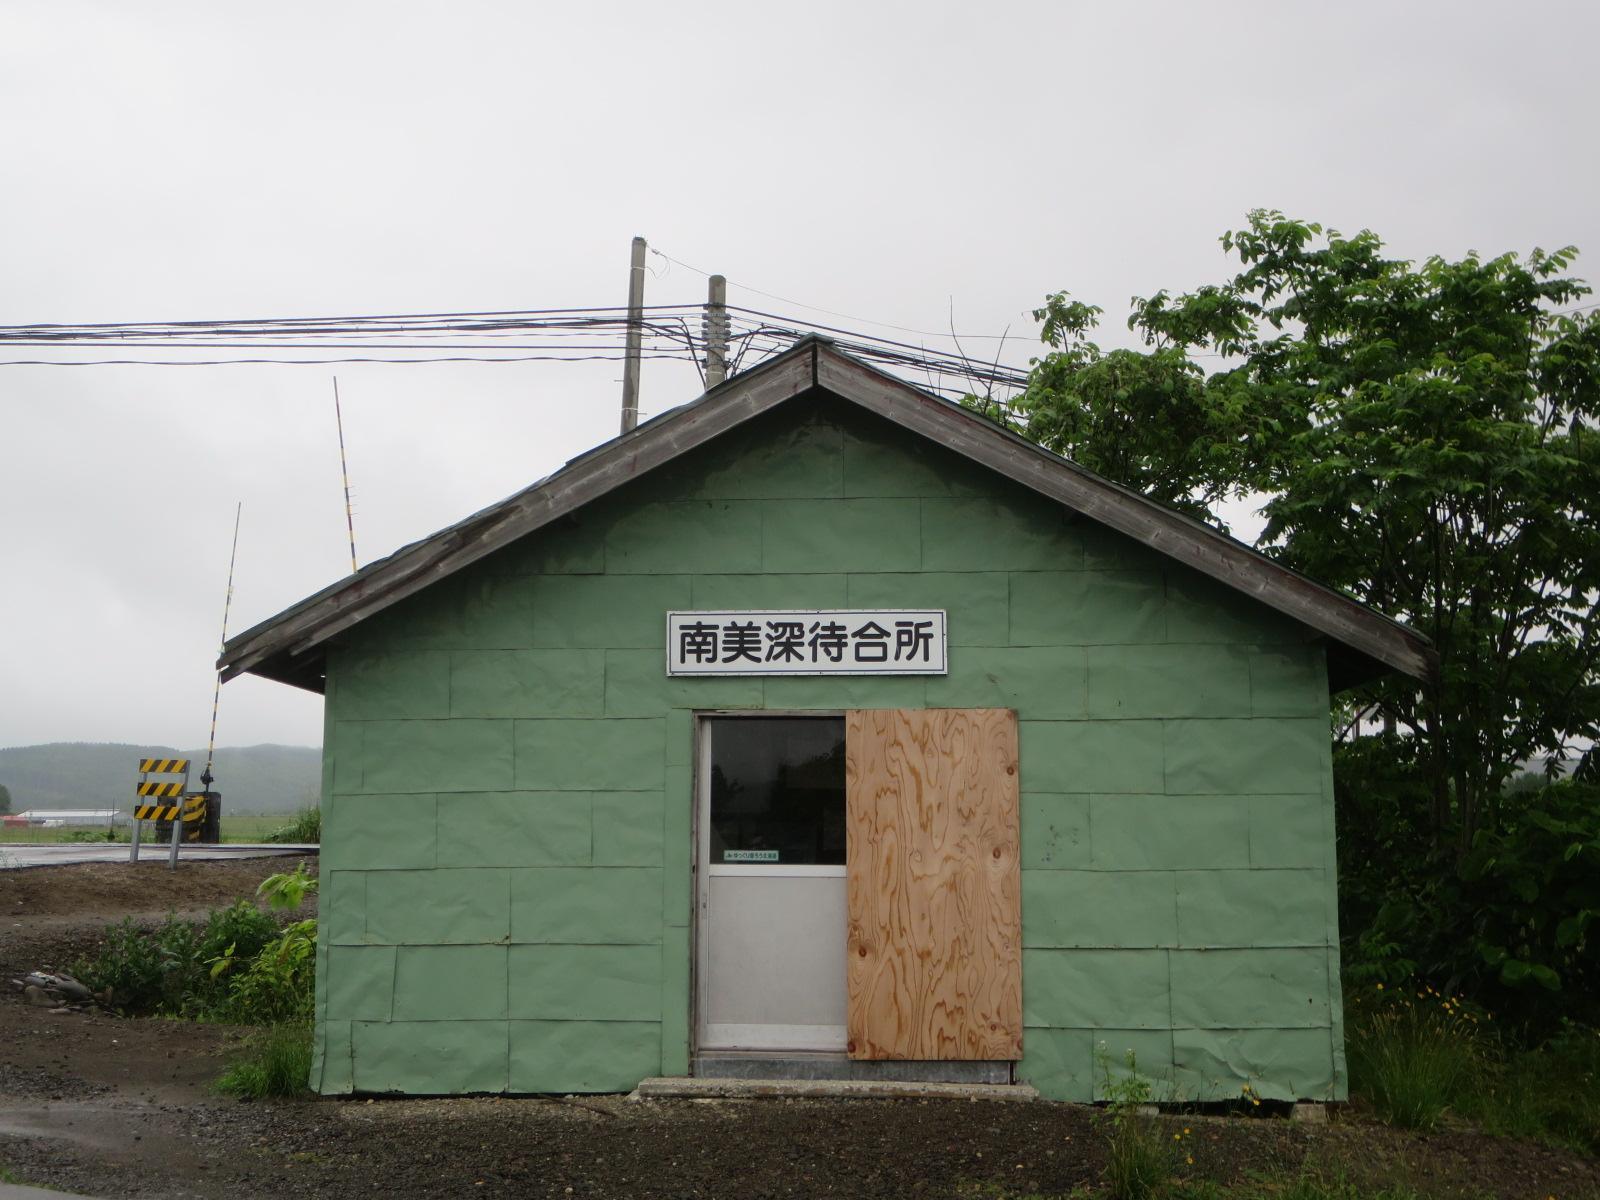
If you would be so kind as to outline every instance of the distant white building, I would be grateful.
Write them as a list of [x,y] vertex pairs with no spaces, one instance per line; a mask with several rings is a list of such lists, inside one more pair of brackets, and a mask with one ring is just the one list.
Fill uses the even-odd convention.
[[129,822],[129,814],[115,809],[47,810],[32,809],[15,815],[11,822],[41,827],[86,826],[101,826],[124,825]]

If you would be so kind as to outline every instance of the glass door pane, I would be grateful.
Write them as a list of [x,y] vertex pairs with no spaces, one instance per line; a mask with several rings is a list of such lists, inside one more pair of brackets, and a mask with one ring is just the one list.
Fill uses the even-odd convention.
[[711,865],[844,865],[845,859],[845,725],[842,717],[711,718],[710,722],[711,754],[709,832]]

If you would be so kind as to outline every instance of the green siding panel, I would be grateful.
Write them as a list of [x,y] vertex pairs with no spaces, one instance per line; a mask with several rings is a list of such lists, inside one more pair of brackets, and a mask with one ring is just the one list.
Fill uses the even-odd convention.
[[856,497],[916,497],[983,496],[1015,493],[1027,496],[1006,478],[922,438],[907,439],[886,422],[849,421],[851,428],[843,443],[845,495]]
[[1322,645],[1262,647],[1252,653],[1249,660],[1252,715],[1260,717],[1325,717],[1330,708]]
[[621,1092],[631,1090],[641,1079],[658,1074],[661,1070],[660,1027],[653,1023],[566,1021],[514,1021],[510,1023],[510,1091],[530,1093],[570,1093]]
[[1033,1085],[1044,1099],[1088,1103],[1094,1096],[1095,1052],[1093,1031],[1085,1028],[1070,1029],[1040,1027],[1025,1029],[1023,1056],[1017,1066],[1018,1081]]
[[1161,572],[1152,571],[1041,571],[1013,573],[1010,584],[1009,639],[1013,645],[1095,645],[1160,642],[1166,634],[1165,597]]
[[1015,709],[1034,719],[1075,719],[1087,716],[1085,651],[1082,647],[1062,646],[1032,648],[950,646],[947,676],[928,677],[925,698],[929,707],[995,707]]
[[1306,627],[1218,581],[1176,564],[1169,564],[1167,571],[1168,637],[1175,642],[1207,642],[1258,645],[1305,642],[1315,635]]
[[662,467],[648,478],[656,494],[662,497],[720,499],[767,499],[837,497],[843,494],[843,443],[846,435],[837,424],[789,409],[766,415],[720,439],[717,444]]
[[1157,644],[1153,645],[1093,646],[1086,649],[1088,684],[1087,715],[1098,718],[1226,717],[1251,715],[1251,669],[1244,652],[1237,647],[1183,644]]
[[401,794],[395,795],[335,794],[322,806],[323,844],[320,859],[323,870],[432,868],[436,863],[435,833],[437,798],[434,794]]
[[592,868],[533,868],[514,872],[511,884],[512,940],[519,943],[538,942],[584,944],[658,944],[662,936],[662,880],[659,868]]
[[530,717],[599,715],[603,710],[605,660],[602,650],[532,649],[524,650],[464,651],[450,655],[450,715],[456,717]]
[[370,635],[373,645],[399,649],[471,649],[514,648],[531,644],[534,592],[529,579],[494,575],[481,563],[395,605],[380,617]]
[[1004,497],[929,499],[922,501],[923,537],[923,568],[932,571],[1080,571],[1085,561],[1082,540],[1071,526],[1069,510],[1041,498],[1030,498],[1020,490]]
[[347,788],[340,779],[338,789],[371,793],[433,792],[467,790],[498,790],[512,787],[512,722],[508,720],[423,720],[364,722],[361,741],[359,786]]
[[606,715],[616,717],[653,717],[672,707],[705,709],[720,708],[759,708],[762,703],[762,680],[758,677],[670,677],[666,675],[664,656],[662,650],[612,650],[606,652],[604,670],[604,703]]
[[1170,720],[1164,723],[1166,759],[1165,791],[1171,794],[1237,794],[1311,792],[1321,790],[1323,756],[1331,734],[1326,719]]
[[859,676],[797,677],[764,677],[763,682],[764,706],[769,709],[786,709],[836,711],[845,709],[894,708],[920,708],[926,705],[928,676]]
[[1333,849],[1329,833],[1331,803],[1320,793],[1291,795],[1257,795],[1248,797],[1251,865],[1257,867],[1333,867]]
[[[335,792],[359,792],[362,788],[362,771],[366,724],[361,722],[325,720],[324,770],[323,795],[329,795]],[[336,698],[326,701],[330,708],[336,706]]]
[[314,1055],[311,1079],[312,1088],[323,1095],[347,1095],[354,1089],[353,1070],[352,1031],[350,1021],[318,1021],[314,1033]]
[[917,570],[921,565],[921,502],[916,500],[876,499],[764,501],[762,505],[762,569],[773,572],[836,572]]
[[1094,866],[1108,869],[1239,868],[1251,866],[1247,801],[1237,797],[1187,796],[1095,795],[1089,804]]
[[366,942],[366,893],[368,873],[348,870],[329,870],[322,875],[319,887],[319,940],[329,945],[358,945]]
[[1064,1028],[1170,1028],[1168,950],[1133,950],[1036,949],[1024,951],[1022,977],[1025,1039],[1033,1037],[1033,1026]]
[[519,867],[543,865],[580,865],[591,861],[591,799],[587,793],[514,791],[508,792],[445,794],[438,799],[438,866],[443,867]]
[[507,1014],[507,947],[471,945],[400,946],[396,952],[394,1012],[396,1023],[410,1020],[458,1023],[498,1019],[503,1021]]
[[1160,793],[1164,788],[1163,723],[1155,721],[1031,721],[1024,714],[1019,726],[1022,788],[1026,791],[1129,793]]
[[659,946],[623,945],[516,945],[510,949],[510,1015],[517,1019],[616,1021],[657,1021],[661,1011],[661,952]]
[[511,933],[508,871],[493,868],[441,869],[426,871],[386,871],[367,874],[367,941],[384,944],[414,945],[504,942]]
[[660,785],[663,760],[663,722],[659,719],[552,720],[517,720],[515,740],[515,787],[556,790],[652,790]]
[[1008,643],[1009,576],[1004,572],[929,572],[909,573],[856,573],[847,577],[845,602],[834,607],[870,608],[943,609],[947,614],[947,641],[951,647],[1002,646]]
[[1172,1014],[1174,1027],[1215,1028],[1327,1028],[1331,1022],[1327,951],[1322,948],[1252,948],[1248,949],[1178,950],[1172,952]]
[[835,573],[808,574],[788,573],[784,574],[712,574],[695,576],[691,584],[691,608],[697,610],[826,609],[852,607],[855,602],[847,600],[846,575]]
[[389,1020],[392,1010],[396,949],[389,946],[331,946],[327,958],[326,1009],[328,1017],[335,1020]]
[[1179,1078],[1188,1099],[1199,1101],[1237,1099],[1246,1086],[1270,1100],[1316,1099],[1333,1101],[1346,1099],[1342,1082],[1336,1082],[1329,1031],[1318,1029],[1181,1029],[1174,1031],[1174,1052]]
[[354,1090],[369,1093],[453,1094],[506,1091],[508,1082],[508,1028],[505,1020],[434,1020],[385,1023],[353,1022]]
[[651,574],[756,572],[762,568],[762,511],[759,501],[694,501],[645,504],[623,512],[614,522],[606,540],[606,569],[608,574],[646,573]]
[[596,793],[592,794],[593,828],[593,861],[596,866],[661,866],[663,862],[663,842],[664,816],[662,791]]
[[449,654],[442,651],[376,651],[367,653],[335,652],[333,669],[338,681],[340,714],[343,719],[440,718],[451,716]]
[[[666,770],[662,885],[663,920],[668,927],[687,927],[692,917],[691,882],[694,851],[693,840],[693,814],[695,810],[692,767],[686,762],[670,762]],[[682,744],[688,745],[691,739],[685,734],[689,724],[685,713],[685,733]]]
[[1329,925],[1328,880],[1321,870],[1209,870],[1180,872],[1177,877],[1179,943],[1184,947],[1327,946],[1333,938]]
[[1083,794],[1024,792],[1021,796],[1021,864],[1024,869],[1067,869],[1088,867],[1091,861],[1090,820],[1090,796]]
[[597,514],[583,513],[560,518],[556,523],[493,554],[483,564],[488,573],[496,575],[586,574],[604,573],[605,568],[605,536],[607,522]]
[[662,947],[660,1005],[662,1021],[662,1074],[670,1076],[689,1073],[691,962],[690,932],[685,926],[665,930]]
[[548,576],[533,580],[533,637],[524,640],[524,645],[583,648],[656,648],[665,651],[666,612],[689,608],[690,590],[687,575]]
[[1177,943],[1174,876],[1166,872],[1045,870],[1022,872],[1023,945],[1028,948],[1135,948],[1172,946]]

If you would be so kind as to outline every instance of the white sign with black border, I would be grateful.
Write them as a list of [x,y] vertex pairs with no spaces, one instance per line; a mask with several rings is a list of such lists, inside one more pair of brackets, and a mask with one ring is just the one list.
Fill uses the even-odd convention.
[[947,674],[946,617],[945,610],[866,610],[748,610],[676,611],[667,613],[667,674],[671,676],[720,675],[808,675]]

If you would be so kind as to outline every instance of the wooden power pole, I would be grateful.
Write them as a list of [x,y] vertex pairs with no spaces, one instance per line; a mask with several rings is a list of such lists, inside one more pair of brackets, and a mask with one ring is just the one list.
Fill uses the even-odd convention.
[[621,433],[625,434],[634,429],[638,422],[638,409],[642,347],[643,294],[647,245],[645,238],[636,236],[632,240],[632,246],[628,296],[628,320],[623,382],[621,421]]

